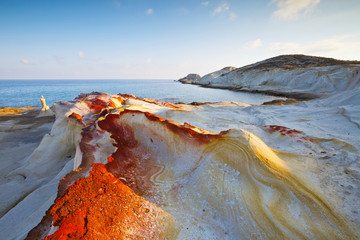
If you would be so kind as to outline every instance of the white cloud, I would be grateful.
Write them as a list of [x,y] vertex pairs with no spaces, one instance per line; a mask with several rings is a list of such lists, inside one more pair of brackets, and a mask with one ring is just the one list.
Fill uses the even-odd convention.
[[200,3],[204,6],[208,6],[209,4],[209,2],[207,1],[205,1]]
[[343,35],[321,40],[306,44],[301,44],[294,42],[275,42],[270,44],[268,48],[269,51],[279,53],[281,54],[298,53],[317,55],[341,54],[355,52],[360,50],[360,40],[352,40],[352,35]]
[[146,10],[146,13],[150,15],[151,14],[153,13],[153,9],[151,8],[150,8]]
[[359,49],[360,45],[360,41],[351,41],[351,35],[343,35],[341,36],[337,36],[332,38],[320,40],[313,43],[307,45],[305,49],[305,51],[309,52],[322,53],[328,52],[345,51],[356,51],[356,49]]
[[21,63],[26,64],[24,65],[29,65],[30,63],[31,62],[27,59],[21,59]]
[[277,7],[277,11],[274,11],[273,16],[282,20],[294,20],[298,19],[300,15],[305,15],[315,8],[315,6],[319,4],[321,0],[272,0],[272,3],[276,3]]
[[230,8],[228,4],[226,3],[220,5],[214,10],[213,14],[215,15],[217,14],[226,12],[230,10]]
[[85,57],[85,53],[83,51],[79,51],[78,54],[78,55],[80,58],[84,58]]
[[262,40],[261,39],[257,39],[246,43],[244,46],[245,49],[248,50],[254,50],[262,46],[263,44]]
[[215,9],[212,14],[215,16],[216,15],[218,15],[227,16],[230,21],[235,20],[237,17],[237,15],[233,12],[230,10],[230,6],[226,3],[224,3],[215,8]]

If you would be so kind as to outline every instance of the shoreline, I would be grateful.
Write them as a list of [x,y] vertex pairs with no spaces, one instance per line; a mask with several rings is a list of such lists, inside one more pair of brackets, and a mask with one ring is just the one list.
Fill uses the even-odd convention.
[[282,97],[299,100],[300,101],[306,101],[315,99],[320,98],[320,96],[315,94],[308,93],[294,92],[286,93],[288,92],[281,92],[270,90],[253,90],[234,87],[220,86],[213,86],[208,84],[190,83],[184,83],[180,81],[178,81],[182,84],[186,84],[195,85],[205,88],[221,89],[233,91],[237,92],[241,92],[258,94],[262,94],[271,96]]

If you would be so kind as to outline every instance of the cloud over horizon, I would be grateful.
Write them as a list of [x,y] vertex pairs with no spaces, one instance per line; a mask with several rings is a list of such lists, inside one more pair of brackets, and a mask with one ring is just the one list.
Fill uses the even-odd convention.
[[277,6],[277,10],[273,12],[273,16],[279,19],[284,20],[294,20],[298,19],[301,15],[305,15],[312,11],[320,2],[320,0],[272,0],[271,4],[272,3],[275,3]]
[[282,54],[298,53],[307,54],[326,55],[349,51],[360,51],[360,41],[352,40],[353,36],[349,35],[340,35],[342,36],[337,36],[316,41],[306,44],[302,44],[294,42],[276,42],[270,43],[268,47],[268,51],[274,52]]

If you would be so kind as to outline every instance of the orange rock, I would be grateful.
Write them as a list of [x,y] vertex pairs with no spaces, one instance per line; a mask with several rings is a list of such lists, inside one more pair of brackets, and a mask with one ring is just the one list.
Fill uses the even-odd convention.
[[171,226],[172,219],[170,215],[146,200],[136,194],[120,180],[107,171],[104,164],[94,164],[89,177],[81,179],[67,189],[63,196],[57,199],[50,212],[53,217],[53,225],[60,228],[54,233],[46,237],[47,240],[54,239],[159,239],[164,237]]
[[81,120],[82,118],[82,116],[74,112],[70,115],[69,114],[69,118],[75,118],[73,119]]

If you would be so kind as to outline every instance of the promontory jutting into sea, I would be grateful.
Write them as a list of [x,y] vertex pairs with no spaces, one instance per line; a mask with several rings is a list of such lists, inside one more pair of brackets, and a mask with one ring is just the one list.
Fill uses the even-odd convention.
[[[0,239],[315,239],[360,239],[360,207],[360,62],[302,55],[281,55],[239,68],[229,67],[201,76],[196,73],[191,73],[178,81],[104,81],[101,87],[98,82],[0,81],[3,86],[1,94],[17,94],[16,86],[33,90],[26,99],[36,99],[37,103],[27,100],[29,104],[1,101],[0,124]],[[39,93],[40,83],[45,86]],[[58,83],[62,90],[55,90]]]

